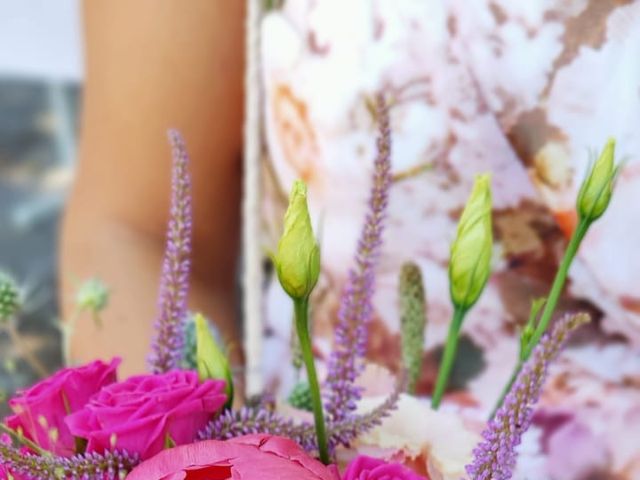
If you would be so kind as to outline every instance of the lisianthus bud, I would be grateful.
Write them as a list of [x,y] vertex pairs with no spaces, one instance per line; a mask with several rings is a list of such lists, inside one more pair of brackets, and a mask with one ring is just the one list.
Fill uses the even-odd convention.
[[608,206],[613,192],[613,187],[618,171],[618,167],[614,165],[615,140],[611,138],[607,142],[602,152],[583,182],[578,195],[577,204],[577,208],[580,218],[591,221],[598,219],[604,213]]
[[22,293],[15,280],[6,273],[0,272],[0,323],[17,314],[20,310],[22,306]]
[[234,391],[233,378],[228,359],[217,344],[208,327],[207,322],[204,316],[200,314],[196,314],[194,319],[196,330],[197,354],[197,368],[200,382],[211,379],[212,380],[224,380],[226,383],[227,407],[232,404]]
[[313,232],[307,204],[307,187],[301,180],[295,180],[289,199],[289,205],[284,218],[284,232],[279,242],[277,254],[274,259],[276,269],[280,283],[288,295],[294,299],[302,299],[307,298],[317,283],[320,270],[320,256],[319,247]]
[[108,303],[109,295],[109,291],[106,285],[101,280],[94,278],[86,281],[80,286],[76,294],[76,301],[77,307],[81,310],[85,310],[94,313],[98,313],[105,309]]
[[492,228],[491,211],[492,205],[490,183],[490,178],[488,174],[477,176],[473,189],[460,219],[457,230],[457,236],[451,247],[451,256],[449,266],[450,293],[454,305],[463,309],[468,309],[477,301],[489,277],[492,248]]

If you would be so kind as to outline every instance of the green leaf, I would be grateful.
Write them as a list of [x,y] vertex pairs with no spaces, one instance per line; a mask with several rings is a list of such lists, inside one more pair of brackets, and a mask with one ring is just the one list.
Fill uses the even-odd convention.
[[548,300],[544,297],[533,300],[529,318],[520,336],[520,357],[523,361],[526,360],[526,353],[537,326],[538,321],[537,321],[539,314]]

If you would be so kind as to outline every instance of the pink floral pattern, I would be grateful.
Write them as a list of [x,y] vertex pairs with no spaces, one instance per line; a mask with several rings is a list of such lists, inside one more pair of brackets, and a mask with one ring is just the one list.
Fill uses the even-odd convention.
[[[543,410],[571,409],[580,431],[591,431],[604,451],[597,468],[626,480],[640,476],[640,449],[624,447],[624,431],[639,430],[640,370],[624,366],[634,364],[640,344],[640,302],[634,277],[639,270],[640,210],[627,207],[638,203],[640,188],[640,61],[640,5],[636,2],[569,1],[517,2],[479,0],[446,2],[414,0],[355,2],[304,0],[285,2],[283,8],[269,13],[262,23],[265,138],[270,156],[264,161],[264,250],[272,250],[277,240],[284,205],[282,194],[296,177],[308,182],[311,216],[322,225],[322,276],[314,298],[314,337],[319,358],[327,358],[337,308],[363,216],[374,154],[375,123],[371,116],[370,100],[380,89],[395,101],[391,113],[394,184],[390,192],[389,221],[378,277],[369,358],[395,371],[398,367],[397,279],[401,264],[409,258],[419,264],[427,281],[429,324],[420,393],[430,393],[437,366],[435,351],[444,341],[451,314],[446,269],[456,221],[477,172],[493,172],[497,252],[494,273],[480,301],[465,321],[463,331],[473,355],[467,361],[480,367],[444,400],[484,420],[517,359],[517,331],[527,318],[531,298],[545,295],[566,239],[575,226],[574,202],[589,161],[588,150],[600,149],[610,135],[617,139],[618,158],[628,158],[609,209],[588,235],[578,255],[561,311],[589,305],[603,314],[559,360],[541,402]],[[296,378],[280,367],[290,348],[290,304],[273,281],[265,292],[267,332],[263,366],[267,382],[287,392]],[[535,470],[554,468],[544,439],[551,435],[542,424],[525,437],[519,468]],[[552,444],[573,456],[574,444]]]

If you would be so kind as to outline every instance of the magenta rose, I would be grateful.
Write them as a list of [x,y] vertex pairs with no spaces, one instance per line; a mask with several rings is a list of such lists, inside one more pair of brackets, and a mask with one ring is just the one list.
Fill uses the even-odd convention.
[[104,388],[83,408],[66,419],[67,425],[74,435],[88,440],[87,451],[100,453],[114,448],[137,454],[144,460],[161,451],[168,442],[178,445],[192,442],[200,430],[204,428],[211,418],[226,402],[224,381],[210,380],[200,383],[196,372],[175,370],[164,374],[136,376]]
[[389,463],[383,460],[361,455],[354,459],[347,468],[342,480],[426,480],[425,478],[417,474],[408,468],[398,463]]
[[136,467],[128,476],[127,480],[277,480],[285,479],[306,480],[340,480],[334,467],[325,466],[305,453],[299,445],[289,439],[265,435],[248,435],[224,441],[214,440],[204,441],[166,450]]
[[91,397],[103,387],[117,381],[116,371],[121,359],[114,359],[108,364],[101,361],[96,361],[80,367],[63,369],[26,390],[20,392],[8,402],[15,415],[7,418],[5,423],[14,430],[22,431],[25,437],[31,440],[44,449],[57,455],[70,456],[75,453],[75,440],[65,423],[66,417],[84,407]]

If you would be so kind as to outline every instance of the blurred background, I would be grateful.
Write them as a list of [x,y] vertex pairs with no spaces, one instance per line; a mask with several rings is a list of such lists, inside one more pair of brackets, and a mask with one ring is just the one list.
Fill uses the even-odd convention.
[[[0,269],[12,276],[23,289],[24,309],[20,321],[17,325],[26,348],[35,352],[50,372],[61,364],[59,344],[56,273],[58,228],[65,197],[73,175],[76,145],[78,109],[83,77],[82,50],[79,0],[0,0]],[[0,336],[0,398],[35,379],[33,370],[19,353],[4,331]]]

